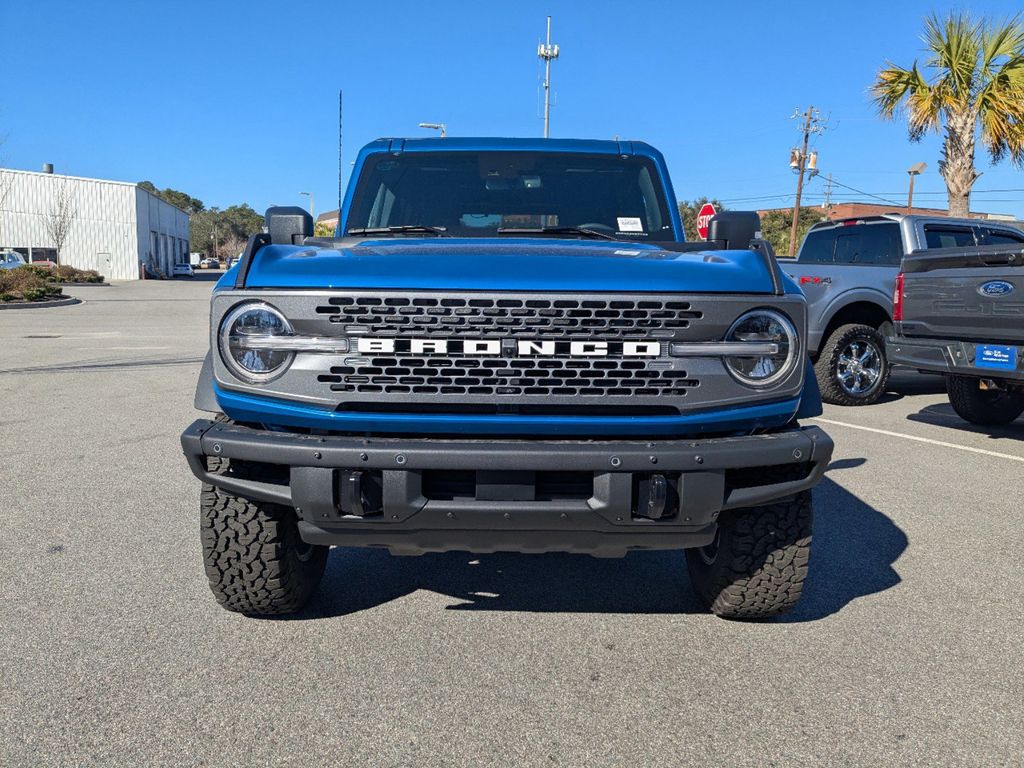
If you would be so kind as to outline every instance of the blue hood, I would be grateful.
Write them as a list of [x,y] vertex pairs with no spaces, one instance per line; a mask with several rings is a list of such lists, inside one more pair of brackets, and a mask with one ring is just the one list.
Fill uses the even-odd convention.
[[[260,249],[249,271],[245,285],[256,288],[480,290],[750,293],[772,293],[772,280],[762,256],[748,250],[679,253],[648,244],[537,238],[393,238],[362,241],[354,246],[334,248],[274,245]],[[222,282],[226,286],[234,283],[234,269],[229,282]]]

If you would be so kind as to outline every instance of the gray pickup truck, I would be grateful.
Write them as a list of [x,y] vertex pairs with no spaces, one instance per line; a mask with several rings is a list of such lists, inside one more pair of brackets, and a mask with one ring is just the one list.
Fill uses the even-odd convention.
[[891,360],[923,371],[945,373],[949,400],[957,414],[971,423],[989,425],[1010,423],[1024,413],[1024,244],[1011,246],[999,245],[919,251],[904,258],[896,283],[894,312],[895,334],[888,340]]
[[1005,223],[982,220],[895,214],[821,222],[810,229],[795,259],[779,258],[779,264],[804,291],[808,304],[809,320],[808,343],[823,400],[845,406],[872,404],[884,393],[890,370],[885,338],[893,333],[893,295],[903,256],[916,251],[983,246],[1005,246],[1024,245],[1024,231]]

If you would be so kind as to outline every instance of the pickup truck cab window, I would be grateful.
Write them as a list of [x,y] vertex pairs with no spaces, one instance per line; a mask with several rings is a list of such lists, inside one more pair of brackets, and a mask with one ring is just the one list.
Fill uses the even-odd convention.
[[931,249],[957,247],[972,247],[977,245],[973,227],[957,227],[938,225],[925,225],[926,248]]
[[1016,234],[1005,231],[1000,231],[984,230],[983,245],[1017,245],[1024,244],[1024,232]]
[[649,157],[606,154],[482,151],[464,150],[371,155],[366,161],[356,187],[346,227],[348,231],[396,227],[436,227],[447,236],[491,237],[514,236],[517,230],[548,228],[582,228],[624,239],[673,241],[672,224],[658,173]]
[[855,224],[811,231],[807,236],[798,256],[799,262],[810,263],[863,264],[897,266],[903,254],[903,249],[899,226],[895,221],[869,224]]
[[848,264],[863,264],[897,266],[902,258],[902,242],[898,224],[885,222],[876,224],[859,224],[839,229],[836,242],[835,263]]
[[831,263],[835,261],[836,229],[824,229],[809,232],[798,254],[798,261],[809,263]]

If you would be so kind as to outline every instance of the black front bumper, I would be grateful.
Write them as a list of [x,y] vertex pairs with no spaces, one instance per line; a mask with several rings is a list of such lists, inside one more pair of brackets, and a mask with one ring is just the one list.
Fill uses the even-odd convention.
[[[200,419],[183,432],[180,442],[193,473],[201,480],[233,494],[296,508],[302,537],[313,544],[386,547],[396,554],[417,554],[427,551],[567,551],[617,557],[632,549],[674,549],[703,546],[713,540],[720,511],[758,505],[808,489],[820,481],[834,450],[832,440],[817,427],[796,428],[767,435],[707,439],[634,441],[540,440],[457,440],[339,436],[326,437],[259,430]],[[207,457],[230,458],[233,465],[247,465],[247,472],[219,474],[208,470]],[[650,509],[662,510],[652,519]]]

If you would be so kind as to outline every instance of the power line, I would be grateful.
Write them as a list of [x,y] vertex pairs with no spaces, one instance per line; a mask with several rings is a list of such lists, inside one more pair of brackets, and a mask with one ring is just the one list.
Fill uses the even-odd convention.
[[835,186],[839,186],[865,196],[880,200],[891,205],[901,206],[901,204],[872,193],[863,191],[837,181],[833,177],[832,182]]

